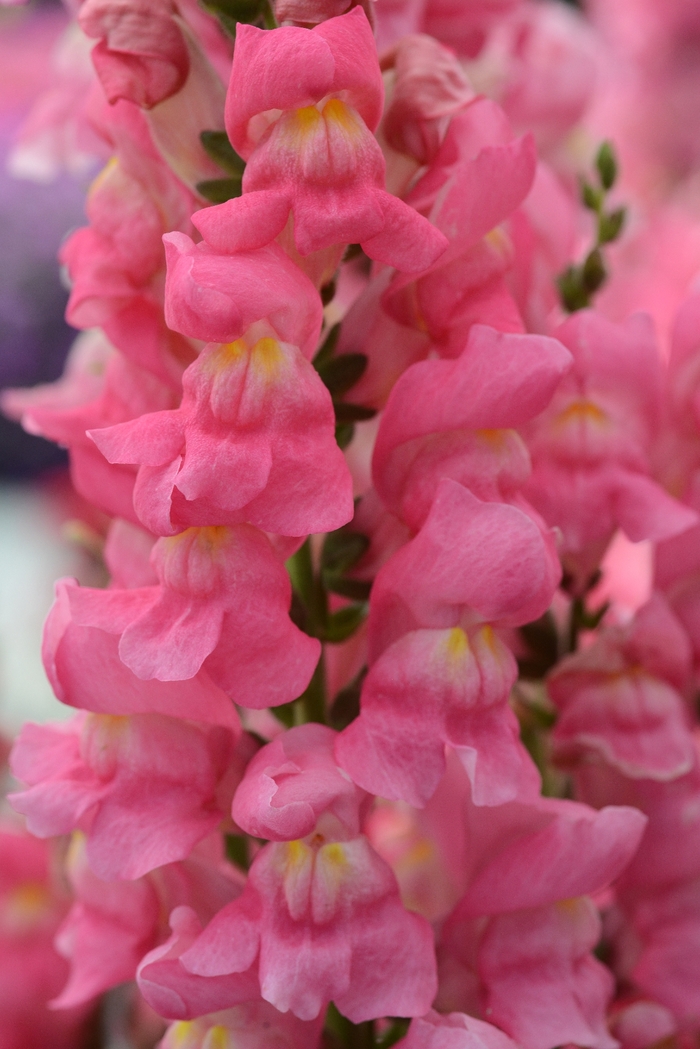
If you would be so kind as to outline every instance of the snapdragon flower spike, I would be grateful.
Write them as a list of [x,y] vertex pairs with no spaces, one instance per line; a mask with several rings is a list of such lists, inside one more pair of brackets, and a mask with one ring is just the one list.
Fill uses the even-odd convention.
[[266,535],[251,526],[243,524],[230,527],[190,528],[176,536],[157,540],[151,556],[159,584],[126,590],[114,589],[66,588],[69,600],[69,630],[73,626],[94,628],[118,639],[118,659],[142,681],[188,682],[204,670],[212,682],[242,705],[259,709],[291,701],[304,692],[320,655],[320,642],[302,633],[290,620],[291,582]]
[[420,215],[384,189],[385,162],[373,133],[379,123],[383,101],[383,87],[372,32],[363,10],[356,8],[309,30],[289,26],[266,32],[244,24],[238,30],[226,111],[226,128],[235,150],[248,161],[243,179],[243,195],[198,213],[195,223],[209,245],[223,252],[263,246],[282,233],[292,213],[294,245],[302,256],[344,243],[360,243],[368,256],[412,273],[432,264],[446,247],[446,238]]
[[530,472],[529,454],[516,428],[543,411],[561,380],[572,364],[571,356],[559,342],[546,336],[503,334],[483,325],[472,326],[465,348],[456,360],[429,360],[411,365],[396,382],[381,418],[372,462],[374,486],[386,507],[417,531],[428,516],[440,478],[451,477],[485,501],[512,502]]
[[241,787],[234,808],[245,829],[271,830],[274,838],[304,832],[303,838],[269,843],[258,853],[250,869],[246,888],[239,900],[223,909],[179,960],[187,972],[216,981],[257,967],[262,997],[283,1012],[289,1010],[302,1020],[314,1020],[330,1000],[355,1024],[379,1015],[420,1015],[428,1009],[436,989],[432,933],[426,920],[404,910],[393,873],[357,829],[369,799],[349,782],[332,760],[333,731],[309,724],[289,731],[289,742],[277,741],[264,748]]
[[319,1049],[324,1019],[322,1015],[314,1021],[300,1021],[291,1013],[281,1013],[262,1000],[253,1001],[219,1012],[200,1017],[192,1021],[179,1021],[169,1027],[157,1049]]
[[270,244],[258,249],[251,242],[236,250],[216,250],[205,243],[195,244],[186,234],[174,232],[163,237],[167,262],[165,297],[165,316],[169,327],[188,336],[209,342],[230,343],[240,338],[257,322],[266,320],[280,341],[299,347],[304,356],[310,359],[316,350],[323,320],[322,303],[314,285],[277,244]]
[[234,796],[232,810],[233,819],[245,832],[256,837],[277,841],[289,841],[311,835],[322,813],[330,813],[341,823],[346,833],[352,836],[360,833],[363,819],[372,800],[334,763],[333,750],[336,733],[326,726],[311,723],[290,729],[257,753],[250,762]]
[[521,510],[499,503],[483,503],[455,481],[442,479],[430,513],[418,535],[395,554],[378,573],[372,592],[368,629],[370,669],[362,689],[360,715],[338,738],[335,757],[359,785],[377,795],[422,807],[434,792],[445,769],[444,744],[454,746],[469,774],[477,804],[499,805],[521,794],[527,796],[539,793],[539,775],[520,742],[516,718],[506,701],[518,670],[513,656],[493,627],[520,625],[540,616],[549,605],[561,572],[550,538]]
[[689,714],[682,695],[690,680],[692,653],[687,635],[661,595],[656,595],[642,608],[628,627],[607,628],[591,646],[561,661],[547,679],[548,694],[561,712],[552,736],[555,756],[563,762],[576,761],[595,752],[627,776],[667,781],[688,773],[694,764],[695,754]]
[[294,346],[279,342],[269,324],[258,324],[235,342],[208,345],[183,376],[183,398],[179,409],[145,415],[129,423],[88,433],[111,463],[139,464],[133,503],[141,522],[158,535],[175,534],[190,526],[232,524],[246,521],[267,532],[295,536],[331,531],[348,522],[353,516],[352,479],[335,437],[335,418],[331,397],[315,369]]
[[88,864],[85,835],[74,831],[65,862],[65,871],[75,900],[57,935],[56,948],[71,963],[70,976],[60,995],[51,1004],[62,1009],[93,1000],[95,996],[134,977],[141,959],[167,936],[164,917],[177,906],[186,905],[193,908],[201,921],[206,921],[242,891],[244,879],[231,864],[223,860],[222,837],[213,835],[200,844],[186,860],[159,868],[138,879],[105,882],[95,875]]
[[87,836],[87,854],[92,869],[101,879],[136,878],[163,864],[186,858],[194,846],[221,822],[223,811],[217,797],[232,757],[234,738],[226,728],[199,725],[157,715],[136,715],[129,718],[79,713],[66,724],[25,725],[12,750],[11,765],[15,776],[29,787],[10,796],[15,809],[25,815],[30,830],[43,838],[82,829]]

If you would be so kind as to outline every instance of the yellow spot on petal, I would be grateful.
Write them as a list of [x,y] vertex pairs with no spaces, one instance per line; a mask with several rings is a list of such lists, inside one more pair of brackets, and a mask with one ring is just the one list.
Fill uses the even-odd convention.
[[298,131],[303,135],[313,134],[317,129],[322,119],[319,110],[314,106],[308,106],[296,110],[294,115]]
[[240,339],[230,343],[221,344],[215,352],[211,354],[207,361],[207,369],[215,373],[219,373],[239,363],[248,350],[248,348],[244,340]]
[[455,627],[449,631],[446,640],[445,647],[447,656],[449,660],[456,662],[462,659],[469,648],[469,642],[465,631],[459,627]]
[[347,858],[345,850],[340,842],[334,842],[323,846],[319,853],[319,859],[331,866],[341,868],[347,866]]
[[233,1049],[233,1042],[230,1031],[222,1025],[216,1025],[210,1028],[202,1044],[202,1049]]
[[97,175],[88,188],[88,197],[98,191],[103,185],[116,171],[119,165],[119,159],[114,155],[105,165]]
[[295,840],[287,843],[286,850],[286,860],[288,869],[301,867],[307,861],[309,852],[309,848],[302,840]]
[[19,933],[26,932],[40,924],[50,911],[51,907],[51,895],[44,884],[36,882],[28,882],[10,891],[5,899],[1,914],[1,927],[10,932]]
[[354,134],[361,130],[358,124],[358,119],[354,110],[340,99],[335,98],[329,100],[325,105],[323,109],[323,116],[326,120],[339,126],[348,134]]
[[604,425],[608,420],[606,413],[591,401],[583,400],[574,401],[569,404],[566,409],[557,416],[557,423],[563,426],[575,423],[579,423],[588,422],[595,425]]
[[252,351],[251,364],[260,375],[268,382],[278,377],[285,363],[286,358],[278,341],[273,338],[268,337],[258,340]]
[[487,443],[497,447],[501,446],[505,443],[507,431],[500,429],[482,429],[477,432],[480,438],[481,438]]
[[179,1021],[174,1024],[168,1032],[167,1043],[170,1049],[183,1049],[191,1040],[196,1024],[192,1021]]

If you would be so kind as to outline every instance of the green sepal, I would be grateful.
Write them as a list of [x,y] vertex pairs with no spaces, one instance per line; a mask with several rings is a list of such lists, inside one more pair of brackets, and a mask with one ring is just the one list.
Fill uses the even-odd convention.
[[331,360],[336,349],[340,334],[341,328],[340,323],[336,323],[327,332],[323,340],[312,361],[314,367],[318,370]]
[[248,870],[250,865],[249,844],[248,840],[245,835],[233,834],[224,834],[225,851],[226,857],[230,862],[244,871]]
[[594,212],[599,212],[604,200],[604,195],[602,191],[592,186],[585,179],[581,184],[581,200],[585,207]]
[[342,574],[353,568],[370,547],[370,541],[366,535],[343,528],[328,534],[324,541],[321,556],[321,566],[324,573],[337,574]]
[[607,277],[607,273],[602,254],[599,248],[595,248],[588,255],[583,265],[581,276],[582,278],[582,286],[589,295],[595,292],[603,285]]

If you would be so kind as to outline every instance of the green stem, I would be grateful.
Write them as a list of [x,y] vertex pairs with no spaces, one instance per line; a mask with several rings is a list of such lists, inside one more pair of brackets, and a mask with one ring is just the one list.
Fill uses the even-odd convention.
[[271,5],[268,0],[263,6],[263,23],[265,29],[269,30],[279,28]]
[[297,709],[297,717],[301,716],[300,723],[315,722],[325,724],[327,719],[325,656],[323,650],[319,661],[309,684],[300,699]]
[[[300,549],[287,562],[287,568],[294,588],[305,609],[306,615],[305,632],[313,637],[322,638],[326,635],[328,624],[328,597],[320,573],[315,573],[312,559],[310,539],[307,539]],[[325,724],[327,708],[325,661],[323,651],[321,657],[307,688],[301,697],[295,712],[297,723],[316,722]]]

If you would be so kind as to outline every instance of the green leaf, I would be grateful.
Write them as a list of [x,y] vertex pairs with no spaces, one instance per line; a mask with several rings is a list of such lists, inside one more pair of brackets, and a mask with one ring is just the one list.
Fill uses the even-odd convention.
[[324,366],[333,356],[339,339],[341,328],[340,323],[336,323],[328,331],[320,347],[314,357],[312,363],[317,370]]
[[336,424],[335,434],[337,445],[343,450],[350,444],[354,436],[355,428],[353,423],[342,423],[337,425]]
[[618,238],[623,228],[626,216],[626,209],[623,206],[610,213],[601,215],[599,219],[599,231],[598,235],[599,243],[602,244],[613,242]]
[[618,170],[617,161],[611,143],[605,140],[600,147],[596,159],[596,164],[602,187],[606,190],[610,190],[616,181]]
[[225,171],[230,175],[240,180],[245,169],[246,163],[234,150],[228,138],[226,131],[206,130],[199,133],[202,145],[209,157]]
[[342,574],[352,569],[370,547],[370,541],[368,537],[360,533],[342,529],[328,534],[324,541],[321,554],[321,566],[323,570],[336,574]]
[[366,606],[362,605],[349,605],[329,615],[321,640],[331,643],[340,643],[346,640],[356,632],[366,616]]
[[219,204],[233,198],[241,196],[242,193],[241,178],[226,178],[222,179],[207,180],[198,183],[196,187],[198,193],[205,199],[214,204]]
[[205,9],[217,17],[229,34],[235,37],[235,27],[237,23],[243,23],[255,25],[262,28],[276,28],[276,23],[269,0],[200,0]]
[[601,191],[593,187],[587,181],[583,181],[581,185],[581,199],[585,207],[595,212],[599,211],[603,203],[604,195]]
[[582,271],[582,285],[586,292],[590,294],[598,290],[603,284],[607,277],[607,272],[601,251],[597,247],[589,253],[584,263]]
[[363,353],[351,353],[333,357],[317,366],[317,370],[322,380],[333,397],[342,395],[352,388],[360,379],[367,367],[368,359]]
[[574,266],[570,266],[565,272],[558,277],[557,282],[562,304],[567,311],[572,313],[588,306],[590,301],[587,293],[582,284],[581,270]]

